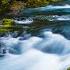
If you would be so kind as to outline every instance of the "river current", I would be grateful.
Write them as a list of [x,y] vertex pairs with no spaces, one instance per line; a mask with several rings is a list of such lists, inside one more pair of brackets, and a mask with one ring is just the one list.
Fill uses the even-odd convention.
[[[70,32],[69,34],[70,30],[70,25],[67,24],[67,27],[66,25],[58,26],[58,28],[54,26],[55,28],[54,30],[48,29],[46,28],[42,30],[39,34],[40,35],[33,35],[24,39],[25,38],[20,36],[16,38],[14,38],[10,35],[4,37],[0,37],[0,41],[8,50],[8,51],[4,57],[0,57],[0,69],[3,70],[67,70],[67,69],[70,65]],[[62,22],[64,18],[65,19],[67,18],[62,17],[61,19],[61,16],[56,18],[60,19],[58,21],[62,19]],[[68,20],[65,21],[69,21],[70,17],[68,15],[67,19],[68,17]],[[70,8],[70,6],[67,7]],[[54,18],[53,21],[55,20]],[[65,22],[68,23],[70,22]]]
[[9,50],[5,57],[0,58],[0,66],[1,70],[48,70],[46,69],[51,70],[65,70],[69,65],[70,67],[70,40],[66,39],[66,38],[59,34],[55,34],[50,31],[44,31],[43,33],[43,37],[39,37],[33,36],[29,38],[26,40],[20,40],[20,37],[16,38],[12,38],[11,36],[4,38],[3,36],[1,39],[2,43],[4,43],[4,44]]

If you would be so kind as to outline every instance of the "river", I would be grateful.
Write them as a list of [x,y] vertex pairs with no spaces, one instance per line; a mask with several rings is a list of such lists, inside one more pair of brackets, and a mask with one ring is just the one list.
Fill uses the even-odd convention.
[[[57,19],[53,18],[51,19],[53,20],[48,19],[51,21],[52,21],[55,23],[53,26],[44,27],[41,29],[40,29],[39,33],[34,34],[34,32],[30,33],[29,34],[33,34],[32,35],[28,37],[28,33],[27,34],[26,38],[27,36],[27,38],[24,39],[24,36],[20,37],[22,36],[20,36],[16,38],[15,38],[10,35],[4,37],[0,37],[0,42],[4,44],[4,46],[8,48],[8,51],[4,57],[0,57],[0,66],[1,70],[66,70],[70,65],[70,17],[66,15],[65,16],[67,17],[61,16],[56,16]],[[62,8],[66,7],[64,5],[64,7],[60,7]],[[56,22],[56,23],[54,21],[58,21],[60,22]],[[68,5],[67,7],[70,8]],[[59,25],[60,24],[62,25]]]

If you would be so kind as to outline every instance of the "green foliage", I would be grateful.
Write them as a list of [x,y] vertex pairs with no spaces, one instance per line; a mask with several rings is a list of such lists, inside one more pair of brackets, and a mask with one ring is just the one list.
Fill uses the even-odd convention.
[[4,5],[8,4],[8,0],[1,0],[2,4],[3,5]]
[[0,14],[4,14],[7,10],[8,12],[9,6],[9,1],[7,0],[0,0]]
[[69,68],[66,70],[70,70],[70,66]]
[[28,8],[29,7],[36,7],[44,5],[50,3],[48,1],[44,0],[28,0],[26,4]]
[[[9,0],[0,0],[0,15],[5,13],[12,9],[14,11],[18,11],[17,12],[23,7],[23,8],[28,7],[38,7],[47,5],[51,3],[54,3],[59,2],[64,0],[12,0],[11,1],[11,5],[9,1],[11,0]],[[14,13],[16,12],[12,12]]]
[[35,7],[48,5],[50,3],[54,3],[59,1],[63,1],[61,0],[28,0],[26,4],[27,7]]

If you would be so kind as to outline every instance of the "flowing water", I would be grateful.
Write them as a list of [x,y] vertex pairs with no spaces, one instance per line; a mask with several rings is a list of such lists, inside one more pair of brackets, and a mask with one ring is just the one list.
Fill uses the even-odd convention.
[[[60,16],[61,17],[55,17],[57,18],[58,22],[59,20],[60,22],[62,25],[59,25],[59,22],[57,23],[55,23],[56,25],[57,26],[53,25],[53,27],[44,27],[44,29],[40,30],[40,31],[37,35],[33,35],[25,39],[24,39],[23,35],[22,37],[20,36],[16,38],[14,38],[10,35],[6,37],[0,37],[0,41],[8,50],[8,51],[4,57],[0,57],[0,69],[3,70],[66,70],[70,65],[70,26],[69,22],[70,20],[69,21],[70,17],[69,16],[67,17],[67,15],[64,19],[64,17]],[[64,20],[65,19],[67,18],[68,20],[65,21]],[[53,21],[56,20],[56,19],[51,20]],[[63,21],[64,21],[63,23],[62,21],[61,23],[61,19]]]

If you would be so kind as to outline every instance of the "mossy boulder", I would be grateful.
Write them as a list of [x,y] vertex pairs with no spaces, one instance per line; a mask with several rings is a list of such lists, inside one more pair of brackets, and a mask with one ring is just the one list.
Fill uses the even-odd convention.
[[2,20],[2,25],[0,27],[0,36],[3,36],[8,33],[12,33],[17,32],[19,34],[20,32],[20,35],[22,31],[23,33],[23,26],[22,26],[15,24],[14,20],[12,19],[8,19],[6,18]]
[[2,35],[13,30],[12,28],[14,25],[15,24],[13,20],[11,19],[3,19],[2,21],[2,25],[0,27],[0,35]]
[[3,19],[2,23],[3,27],[11,27],[15,25],[14,21],[12,20],[14,19]]

